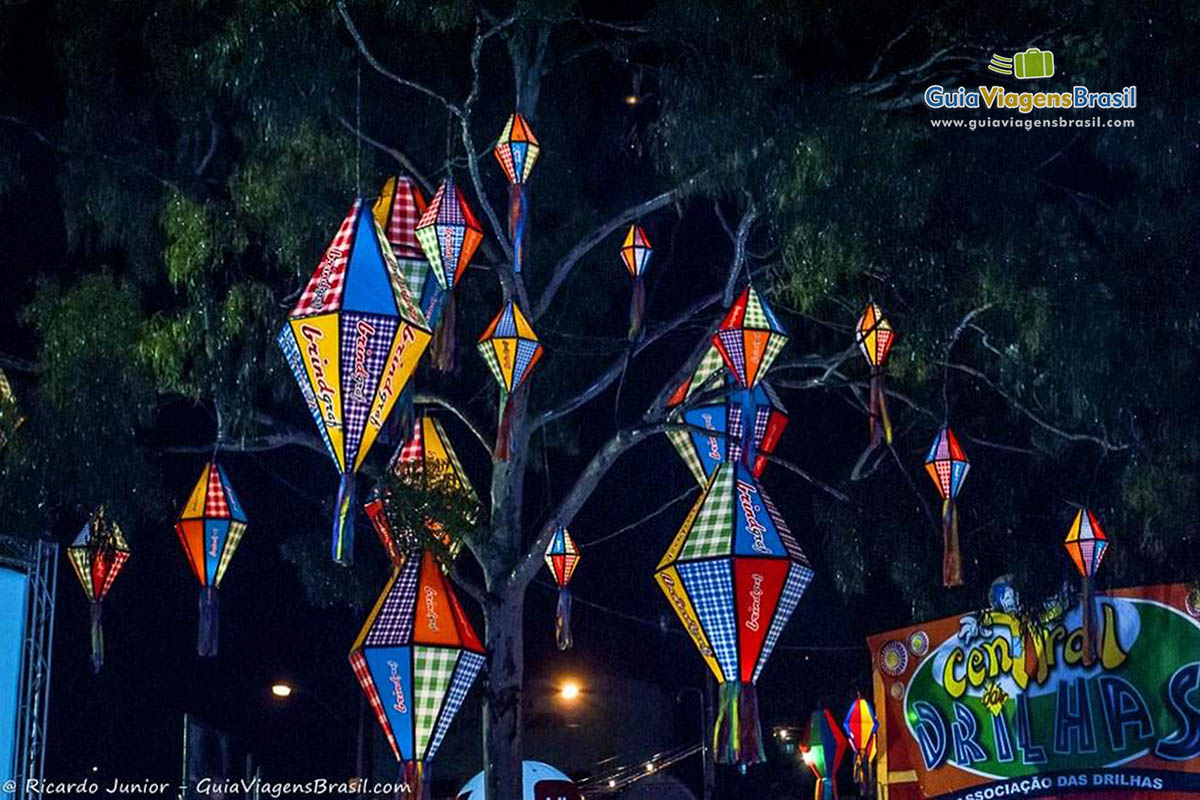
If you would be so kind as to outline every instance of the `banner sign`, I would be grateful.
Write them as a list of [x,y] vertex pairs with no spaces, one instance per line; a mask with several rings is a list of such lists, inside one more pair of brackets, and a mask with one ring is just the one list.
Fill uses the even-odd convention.
[[1094,598],[1091,642],[1084,636],[1080,604],[1042,612],[1037,620],[1021,619],[1011,590],[995,592],[998,607],[970,615],[942,619],[868,638],[874,663],[876,704],[880,718],[880,758],[878,770],[882,796],[895,800],[927,798],[974,800],[1015,797],[1057,797],[1086,793],[1089,797],[1164,798],[1200,793],[1200,593],[1180,584],[1117,590]]

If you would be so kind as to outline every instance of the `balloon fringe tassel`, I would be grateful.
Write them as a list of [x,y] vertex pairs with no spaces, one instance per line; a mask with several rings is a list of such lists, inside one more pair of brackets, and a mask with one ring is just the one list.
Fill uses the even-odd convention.
[[943,565],[943,583],[946,588],[958,587],[963,585],[962,571],[962,560],[959,542],[958,515],[956,506],[953,499],[946,499],[943,505],[943,530],[944,542]]
[[199,601],[199,619],[197,645],[197,649],[199,657],[214,657],[218,655],[219,639],[219,606],[217,588],[213,586],[204,586],[200,588]]
[[890,446],[893,438],[892,426],[887,407],[883,370],[873,370],[870,381],[869,406],[869,424],[871,447],[875,448],[885,442]]
[[635,341],[641,333],[645,314],[645,285],[643,279],[639,276],[634,279],[634,286],[631,298],[629,315],[630,319],[628,337],[629,341]]
[[718,763],[736,765],[743,770],[746,766],[761,763],[766,760],[761,734],[755,687],[751,684],[739,682],[724,682],[719,686],[719,705],[713,741],[715,757]]
[[104,642],[102,626],[102,604],[94,601],[90,606],[91,663],[94,674],[98,674],[103,666],[104,654]]
[[568,588],[562,587],[559,592],[556,615],[556,641],[557,647],[561,652],[570,649],[573,644],[571,629],[571,595]]
[[451,372],[455,365],[455,357],[454,346],[456,313],[454,295],[453,290],[447,292],[435,331],[433,344],[432,363],[434,369],[443,374]]
[[511,449],[510,441],[513,410],[513,404],[510,397],[502,389],[501,394],[501,411],[493,455],[495,461],[504,462],[509,460]]
[[353,562],[354,530],[354,516],[355,480],[353,473],[342,473],[335,509],[332,542],[332,557],[335,562],[344,566],[350,566]]
[[432,782],[428,765],[421,761],[405,761],[401,769],[401,783],[405,788],[400,795],[407,800],[430,800],[431,795],[430,791]]

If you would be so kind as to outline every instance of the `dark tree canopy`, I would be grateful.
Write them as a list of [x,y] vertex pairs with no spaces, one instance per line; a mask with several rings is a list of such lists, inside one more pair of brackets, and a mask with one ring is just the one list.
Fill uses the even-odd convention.
[[[1077,503],[1095,508],[1115,542],[1100,582],[1125,584],[1196,577],[1200,436],[1193,409],[1200,339],[1195,293],[1198,85],[1189,65],[1198,10],[1186,4],[1020,2],[1001,13],[986,5],[901,3],[370,3],[280,2],[178,2],[6,3],[0,14],[0,210],[11,280],[0,302],[1,357],[27,420],[0,456],[0,501],[26,530],[67,530],[102,501],[132,520],[157,520],[181,490],[158,477],[163,458],[206,451],[218,435],[229,449],[260,453],[286,481],[327,466],[273,337],[355,192],[372,196],[386,175],[407,170],[428,186],[450,170],[469,188],[474,164],[485,194],[470,201],[503,210],[505,185],[488,152],[509,111],[521,105],[545,147],[531,185],[531,229],[525,277],[536,327],[549,352],[528,403],[534,417],[569,403],[624,355],[628,283],[616,257],[622,211],[646,223],[657,250],[648,283],[653,341],[576,413],[541,426],[529,444],[535,469],[523,503],[537,523],[610,430],[632,424],[717,318],[731,264],[768,291],[794,337],[771,375],[794,414],[768,483],[808,512],[803,543],[866,630],[978,605],[993,578],[1011,571],[1029,598],[1052,594],[1070,575],[1060,542]],[[1033,45],[1054,50],[1063,85],[1140,89],[1132,129],[935,129],[919,97],[926,85],[988,85],[987,57]],[[458,365],[449,376],[422,370],[415,383],[448,396],[491,431],[497,402],[473,341],[500,303],[507,244],[486,221],[489,238],[458,293]],[[966,588],[941,588],[939,509],[920,464],[937,427],[949,419],[974,463],[962,497]],[[899,336],[888,365],[895,445],[865,456],[867,367],[853,347],[852,324],[869,297],[882,304]],[[363,602],[379,584],[379,573],[340,574],[323,561],[333,481],[323,511],[284,545],[318,602]],[[621,570],[622,580],[639,581],[651,564]],[[519,544],[538,539],[531,522]]]

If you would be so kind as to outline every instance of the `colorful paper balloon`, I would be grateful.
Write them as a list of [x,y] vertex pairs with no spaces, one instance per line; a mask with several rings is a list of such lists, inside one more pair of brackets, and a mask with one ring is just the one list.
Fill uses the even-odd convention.
[[416,225],[427,210],[427,202],[421,190],[411,177],[400,175],[387,178],[373,209],[376,221],[383,230],[411,296],[418,306],[431,329],[437,326],[446,293],[442,288],[416,236]]
[[720,705],[713,742],[718,761],[742,767],[765,760],[761,737],[754,686],[781,633],[814,573],[778,511],[743,463],[720,464],[656,568],[655,579],[707,665],[720,682]]
[[187,502],[176,521],[175,529],[189,564],[200,584],[198,637],[197,642],[198,654],[203,657],[217,656],[219,644],[219,612],[217,591],[232,557],[246,531],[247,519],[224,470],[214,460],[206,464]]
[[405,779],[413,796],[427,796],[429,782],[427,766],[434,757],[450,725],[485,662],[484,650],[452,587],[430,552],[413,552],[403,565],[395,569],[354,643],[348,659],[397,760],[405,763]]
[[789,338],[772,310],[760,293],[751,286],[747,286],[731,306],[713,337],[713,343],[740,387],[754,387],[766,374],[771,365]]
[[498,460],[507,460],[509,449],[509,431],[511,423],[511,405],[508,399],[523,383],[543,355],[543,346],[516,302],[509,300],[481,335],[477,347],[487,365],[500,386],[502,411],[494,456]]
[[952,430],[944,425],[939,431],[925,459],[925,467],[943,500],[943,510],[942,514],[944,543],[943,564],[943,584],[948,588],[962,585],[962,564],[959,540],[956,500],[970,467],[969,462]]
[[465,270],[483,238],[482,228],[467,203],[466,199],[452,179],[447,178],[441,184],[415,228],[415,234],[442,289],[446,291],[451,291]]
[[800,747],[804,760],[817,779],[814,797],[818,800],[836,800],[838,796],[836,775],[847,749],[847,742],[830,711],[826,709],[812,712],[808,728]]
[[895,337],[892,327],[877,304],[871,301],[863,311],[856,324],[856,341],[871,370],[869,410],[869,427],[871,447],[876,447],[883,441],[892,444],[892,427],[887,408],[884,380],[884,368]]
[[119,525],[107,515],[105,508],[101,505],[93,514],[67,550],[69,558],[90,605],[91,661],[95,673],[99,672],[103,665],[104,647],[102,624],[102,603],[129,557],[131,552],[124,534]]
[[368,208],[356,200],[277,339],[335,464],[342,476],[335,513],[332,551],[335,562],[351,564],[353,549],[354,476],[372,446],[432,337],[425,318],[414,303],[383,233]]
[[634,290],[631,298],[629,339],[634,340],[641,329],[645,310],[645,290],[643,276],[653,250],[645,230],[641,225],[634,224],[629,227],[620,251],[622,260],[627,270],[634,281]]
[[[389,464],[390,471],[405,482],[418,482],[449,492],[460,492],[473,505],[478,506],[478,497],[466,474],[445,430],[436,418],[427,414],[420,414],[416,417],[409,440],[398,447]],[[387,498],[378,488],[363,507],[392,563],[399,566],[419,540],[412,531],[398,531],[393,529],[386,512]],[[450,537],[441,522],[432,516],[424,518],[425,533],[444,547],[446,559],[452,561],[461,550],[461,541]]]
[[579,561],[579,549],[568,531],[565,527],[559,526],[551,538],[544,556],[546,563],[552,574],[559,589],[559,594],[556,615],[556,643],[559,650],[568,650],[573,644],[570,626],[571,597],[568,585]]
[[876,736],[878,728],[878,721],[869,701],[860,696],[852,702],[843,721],[843,726],[848,744],[854,758],[853,778],[865,796],[873,780],[872,765],[876,747]]
[[[668,421],[689,425],[688,429],[671,428],[666,433],[699,485],[704,487],[718,464],[748,459],[750,450],[756,454],[750,466],[755,477],[760,477],[788,422],[786,410],[769,384],[763,382],[753,389],[731,389],[731,383],[722,366],[721,356],[711,347],[702,359],[693,376],[685,380],[667,402]],[[753,428],[748,431],[741,425],[747,404],[752,408]],[[708,389],[694,402],[687,402],[694,392],[688,390],[708,384]],[[748,434],[753,436],[752,448],[747,450],[744,439]],[[707,373],[712,379],[700,376]],[[711,392],[711,400],[704,397]]]
[[514,112],[508,118],[501,134],[493,149],[493,153],[504,172],[510,184],[519,185],[527,182],[540,153],[540,144],[525,117],[519,112]]
[[1064,546],[1082,578],[1081,608],[1085,659],[1090,663],[1095,656],[1093,633],[1094,577],[1102,562],[1108,546],[1107,537],[1091,509],[1080,508],[1075,515],[1064,541]]

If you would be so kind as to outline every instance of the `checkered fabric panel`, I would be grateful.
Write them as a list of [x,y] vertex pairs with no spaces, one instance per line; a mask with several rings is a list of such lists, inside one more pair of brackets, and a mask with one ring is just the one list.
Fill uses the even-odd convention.
[[325,445],[336,464],[337,458],[323,421],[320,408],[310,384],[294,334],[290,325],[286,324],[277,337],[277,342],[295,378]]
[[364,646],[403,646],[409,644],[411,640],[416,598],[416,591],[421,559],[409,558],[406,562],[374,620],[364,642]]
[[423,416],[417,415],[414,420],[414,424],[409,440],[398,448],[393,457],[390,464],[391,469],[398,475],[407,469],[411,469],[415,465],[423,468],[424,464]]
[[451,684],[460,650],[456,648],[434,647],[419,647],[414,648],[413,700],[414,722],[414,751],[426,758],[442,706]]
[[466,472],[463,467],[451,442],[440,422],[435,418],[432,419],[433,425],[441,441],[452,468],[454,476],[462,488],[469,496],[472,501],[478,503],[478,496],[470,482]]
[[96,599],[101,600],[106,596],[112,585],[117,575],[121,570],[124,564],[129,559],[130,553],[126,550],[116,550],[112,551],[111,560],[106,571],[105,570],[101,587]]
[[457,226],[438,226],[438,240],[441,253],[442,267],[446,284],[450,289],[455,285],[460,259],[463,251],[465,235],[465,228]]
[[770,517],[775,525],[785,549],[792,560],[810,568],[810,564],[806,556],[802,551],[789,527],[766,492],[760,487],[760,495]]
[[227,518],[231,516],[229,507],[227,503],[223,486],[221,482],[220,475],[215,463],[211,463],[209,469],[204,514],[206,518]]
[[480,342],[477,346],[477,348],[496,380],[502,387],[505,383],[505,379],[503,374],[491,339]]
[[751,289],[748,296],[745,314],[743,321],[743,327],[751,329],[763,330],[772,329],[763,308],[763,300],[760,294],[756,290]]
[[485,661],[485,656],[467,651],[462,651],[445,701],[443,710],[437,721],[437,725],[432,740],[429,744],[425,757],[427,761],[434,757],[449,727],[463,703],[470,689],[480,672]]
[[756,682],[778,639],[810,582],[814,572],[805,564],[793,563],[789,570],[788,576],[760,654],[751,679]]
[[769,336],[757,373],[759,379],[765,376],[771,365],[788,341],[788,337],[781,333],[774,333]]
[[734,517],[733,468],[726,466],[721,466],[702,502],[702,506],[693,523],[678,557],[682,561],[730,555],[734,536]]
[[[356,459],[366,423],[398,326],[398,318],[346,312],[341,316],[340,352],[343,400],[343,419],[347,465]],[[374,329],[373,333],[359,331],[360,324]],[[362,342],[362,353],[358,352]]]
[[84,591],[85,595],[89,601],[95,602],[96,598],[93,585],[90,566],[91,555],[87,548],[71,546],[68,550],[69,558]]
[[397,263],[397,268],[412,298],[416,301],[424,296],[425,285],[432,274],[427,260],[422,256],[418,258],[398,258]]
[[949,497],[951,492],[951,462],[948,460],[938,460],[934,464],[938,477],[938,487],[943,497]]
[[229,563],[241,540],[246,530],[246,524],[238,521],[232,521],[230,526],[216,571],[213,585],[219,587]]
[[415,228],[420,218],[420,212],[414,197],[414,187],[408,178],[401,176],[397,178],[393,202],[389,213],[386,236],[397,258],[414,258],[423,259],[423,253],[415,235]]
[[461,207],[462,201],[458,187],[452,180],[444,184],[445,190],[442,201],[437,210],[437,221],[440,226],[449,226],[465,227],[467,222]]
[[[692,438],[688,431],[682,430],[667,430],[667,436],[691,473],[702,486],[706,484],[707,478],[703,465],[695,451]],[[676,417],[673,421],[677,421]]]
[[386,735],[396,758],[400,759],[401,755],[376,687],[370,673],[366,660],[361,650],[356,650],[350,654],[349,659],[356,678],[367,698],[370,705]]
[[293,310],[290,316],[299,317],[340,310],[350,249],[352,245],[355,223],[359,215],[360,201],[356,199],[349,213],[343,221],[333,241],[327,250]]
[[736,624],[733,602],[733,582],[731,561],[725,559],[720,560],[682,563],[676,565],[686,593],[707,636],[726,680],[736,680],[739,673],[738,666]]
[[514,373],[514,386],[518,386],[525,380],[531,361],[541,346],[538,342],[525,339],[519,339],[517,343]]
[[720,330],[717,334],[732,364],[734,373],[739,381],[744,385],[746,373],[746,366],[743,334],[739,328],[729,330]]

